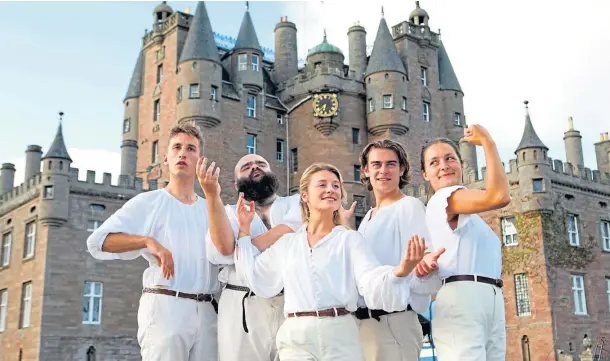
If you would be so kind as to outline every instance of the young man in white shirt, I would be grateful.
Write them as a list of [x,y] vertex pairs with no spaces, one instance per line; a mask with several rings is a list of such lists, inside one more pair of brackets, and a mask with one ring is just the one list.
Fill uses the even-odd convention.
[[171,129],[169,134],[170,142],[163,162],[169,167],[169,183],[165,188],[140,194],[130,200],[91,234],[87,241],[88,249],[92,256],[101,260],[130,260],[142,256],[150,263],[143,276],[143,290],[138,311],[138,329],[137,336],[143,361],[217,361],[217,315],[214,308],[212,294],[219,292],[218,267],[207,261],[205,238],[207,231],[207,207],[206,200],[196,195],[194,187],[197,163],[202,151],[202,137],[200,129],[192,122],[183,122]]
[[[382,140],[367,145],[361,155],[361,166],[364,171],[362,181],[375,196],[376,207],[369,210],[360,225],[358,231],[365,236],[366,242],[381,264],[386,265],[397,266],[407,246],[407,241],[415,235],[422,236],[430,248],[429,233],[425,224],[425,206],[419,199],[404,194],[401,190],[408,182],[409,166],[405,150],[399,143],[389,140]],[[362,297],[355,315],[360,321],[360,334],[366,361],[392,361],[396,360],[411,361],[419,360],[423,339],[422,329],[418,317],[418,313],[426,313],[431,300],[431,295],[440,288],[440,280],[436,273],[425,278],[419,278],[412,274],[412,281],[420,286],[411,290],[408,307],[394,312],[368,308]],[[436,252],[428,254],[425,259],[432,266],[445,250],[441,249]]]
[[[210,226],[206,242],[209,261],[222,267],[219,279],[224,286],[219,302],[218,327],[219,361],[279,361],[275,340],[276,332],[284,321],[283,310],[284,302],[283,291],[269,299],[258,297],[249,289],[236,270],[234,263],[234,250],[239,228],[235,214],[235,205],[224,206],[220,197],[220,187],[218,182],[219,170],[213,162],[206,170],[207,163],[203,162],[198,169],[198,179],[207,199]],[[302,225],[298,195],[283,197],[276,195],[279,184],[277,176],[271,171],[269,164],[262,156],[250,154],[239,159],[234,172],[236,189],[246,200],[255,202],[256,215],[251,225],[254,245],[262,252],[286,233],[291,233]]]

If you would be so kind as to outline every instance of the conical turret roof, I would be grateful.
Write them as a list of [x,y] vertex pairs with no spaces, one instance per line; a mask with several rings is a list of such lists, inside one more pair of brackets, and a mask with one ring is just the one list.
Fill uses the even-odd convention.
[[404,66],[401,60],[386,22],[383,16],[380,22],[373,48],[366,71],[367,76],[374,73],[392,71],[406,74]]
[[516,149],[515,153],[523,149],[530,148],[540,148],[548,150],[548,149],[542,142],[534,129],[530,116],[528,106],[528,101],[525,101],[526,114],[524,131],[523,132],[522,138],[517,149]]
[[134,70],[132,75],[124,101],[131,98],[139,98],[142,94],[142,81],[144,69],[144,55],[142,51],[140,51]]
[[451,90],[458,91],[463,93],[460,85],[451,63],[448,54],[441,40],[440,46],[438,52],[438,64],[439,72],[440,90]]
[[49,149],[43,159],[52,158],[56,158],[63,159],[67,160],[71,162],[72,160],[69,155],[67,149],[65,145],[62,128],[62,122],[60,118],[60,121],[57,132],[53,141]]
[[234,48],[235,49],[252,49],[262,51],[259,43],[253,22],[250,15],[249,10],[247,10],[244,15]]
[[218,49],[214,40],[214,35],[210,20],[204,2],[200,1],[197,6],[194,17],[187,35],[184,47],[181,54],[179,63],[190,60],[208,60],[220,63],[220,58],[218,53]]

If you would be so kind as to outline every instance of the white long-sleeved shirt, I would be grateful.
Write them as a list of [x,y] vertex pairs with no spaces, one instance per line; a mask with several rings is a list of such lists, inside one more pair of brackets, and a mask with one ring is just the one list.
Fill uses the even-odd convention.
[[501,277],[502,260],[501,251],[501,243],[498,237],[478,214],[459,214],[457,228],[452,230],[448,223],[446,209],[448,205],[448,199],[452,193],[459,189],[466,189],[458,185],[439,189],[429,200],[426,211],[426,221],[435,248],[446,247],[446,251],[438,260],[441,280],[453,275],[475,275],[498,279]]
[[[218,266],[211,264],[207,259],[205,243],[205,236],[207,232],[207,201],[199,196],[196,202],[190,205],[183,203],[163,189],[139,194],[127,202],[88,237],[87,246],[90,253],[94,258],[102,260],[131,260],[141,256],[149,262],[149,267],[143,272],[143,287],[161,286],[173,290],[188,293],[203,293],[212,294],[219,291]],[[153,238],[170,251],[173,258],[175,275],[168,280],[164,279],[161,269],[156,260],[146,248],[122,253],[110,253],[102,251],[102,244],[110,233],[123,233],[131,235],[147,236]]]
[[[369,210],[360,225],[358,231],[363,234],[368,245],[382,265],[398,266],[405,253],[408,241],[412,236],[417,235],[424,238],[429,251],[433,252],[433,246],[425,222],[426,210],[424,204],[415,197],[406,196],[390,205],[380,208],[372,219],[371,215],[374,209]],[[411,281],[411,293],[409,302],[416,313],[425,313],[431,301],[431,295],[439,290],[442,284],[438,272],[434,272],[426,277],[417,277],[413,274]],[[366,307],[363,297],[359,302],[359,307]]]
[[243,270],[249,286],[257,295],[268,298],[276,295],[284,288],[285,305],[284,310],[285,314],[321,310],[331,308],[344,307],[351,312],[356,311],[359,294],[363,295],[366,302],[371,308],[388,310],[389,312],[403,310],[408,306],[410,277],[396,277],[393,272],[394,266],[381,266],[367,245],[363,236],[356,231],[349,230],[342,226],[337,226],[314,246],[309,247],[306,225],[297,232],[284,235],[272,246],[261,253],[249,241],[249,236],[238,239],[239,251],[236,265]]
[[[298,230],[302,226],[302,222],[300,206],[300,195],[296,194],[288,197],[277,197],[274,201],[269,210],[269,224],[273,227],[283,224],[294,230]],[[221,283],[228,283],[241,286],[247,286],[245,281],[235,267],[235,253],[226,256],[221,254],[213,243],[209,230],[206,237],[206,245],[208,258],[211,263],[224,266],[220,272],[219,279]],[[251,238],[255,238],[268,231],[266,226],[258,214],[255,214],[251,224],[250,233]],[[239,232],[239,225],[236,216],[236,205],[226,205],[225,210],[232,226],[235,242]]]

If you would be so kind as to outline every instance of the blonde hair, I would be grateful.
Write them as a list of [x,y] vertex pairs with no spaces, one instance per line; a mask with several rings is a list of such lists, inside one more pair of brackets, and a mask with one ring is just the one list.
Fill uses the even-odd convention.
[[196,122],[190,119],[180,121],[170,129],[169,134],[169,141],[177,135],[180,134],[186,134],[195,137],[199,142],[199,149],[200,155],[203,151],[204,143],[203,134],[200,128],[196,123]]
[[[301,177],[299,187],[299,191],[301,194],[307,192],[312,176],[321,171],[328,171],[336,175],[340,183],[341,204],[344,204],[346,199],[346,193],[341,174],[337,167],[330,164],[320,163],[314,163],[306,169]],[[303,223],[308,222],[310,214],[309,208],[306,202],[301,198],[300,202],[302,219]],[[333,212],[333,223],[336,225],[343,225],[343,222],[340,216],[339,210]]]

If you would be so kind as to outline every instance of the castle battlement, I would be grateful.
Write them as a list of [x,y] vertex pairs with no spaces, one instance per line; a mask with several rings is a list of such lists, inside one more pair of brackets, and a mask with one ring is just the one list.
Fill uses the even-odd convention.
[[153,180],[148,180],[149,188],[144,190],[143,186],[144,180],[140,177],[131,177],[127,175],[119,175],[117,184],[112,184],[112,174],[104,171],[102,181],[101,183],[96,182],[96,171],[92,170],[86,170],[86,176],[85,180],[79,180],[79,168],[70,167],[70,178],[69,176],[71,190],[80,191],[86,189],[90,192],[99,192],[129,194],[135,193],[133,195],[144,191],[155,190],[157,189],[157,182]]
[[40,196],[41,190],[42,176],[38,174],[27,180],[18,186],[12,188],[10,191],[0,195],[0,216],[1,216],[22,205],[25,204],[31,200]]

